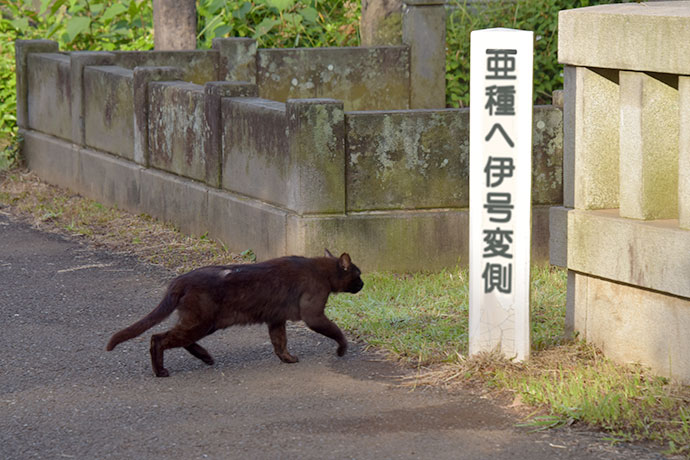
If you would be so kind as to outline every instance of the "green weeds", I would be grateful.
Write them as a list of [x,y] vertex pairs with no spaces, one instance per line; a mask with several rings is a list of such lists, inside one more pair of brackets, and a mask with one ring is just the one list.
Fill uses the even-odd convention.
[[616,3],[616,0],[518,0],[514,2],[490,2],[484,7],[474,7],[465,0],[448,0],[449,12],[447,18],[446,61],[446,91],[447,107],[469,107],[470,34],[473,30],[502,27],[534,31],[534,98],[536,104],[549,104],[553,90],[561,89],[563,85],[562,67],[557,60],[558,34],[557,35],[558,15],[559,10],[589,6],[595,4]]

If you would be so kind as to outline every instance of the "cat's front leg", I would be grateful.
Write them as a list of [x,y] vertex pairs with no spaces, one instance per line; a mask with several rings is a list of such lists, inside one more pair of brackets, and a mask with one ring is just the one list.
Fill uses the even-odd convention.
[[314,331],[332,339],[338,342],[337,355],[341,357],[346,353],[348,345],[347,340],[342,332],[336,324],[330,320],[323,314],[304,316],[302,318],[307,326]]
[[297,357],[290,354],[287,350],[286,324],[283,320],[283,322],[271,324],[268,325],[269,333],[274,349],[276,355],[285,363],[295,363],[299,361]]

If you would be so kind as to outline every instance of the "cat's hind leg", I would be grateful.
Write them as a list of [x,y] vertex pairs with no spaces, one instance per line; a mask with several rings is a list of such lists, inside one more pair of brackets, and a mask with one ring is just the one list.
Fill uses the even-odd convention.
[[270,339],[274,347],[275,354],[285,363],[295,363],[299,361],[297,357],[290,354],[287,349],[286,325],[284,321],[277,323],[269,324],[268,326]]
[[[151,345],[150,350],[152,366],[154,373],[157,377],[168,377],[169,373],[164,366],[164,351],[171,348],[184,347],[188,351],[203,361],[206,362],[201,356],[212,359],[206,350],[195,342],[208,335],[209,330],[207,326],[197,326],[189,328],[183,327],[179,324],[168,331],[160,334],[154,334],[151,338]],[[200,353],[200,357],[194,353]],[[195,351],[193,353],[190,348]]]
[[188,352],[208,365],[213,365],[214,361],[212,357],[205,348],[196,343],[194,343],[185,347],[184,347]]

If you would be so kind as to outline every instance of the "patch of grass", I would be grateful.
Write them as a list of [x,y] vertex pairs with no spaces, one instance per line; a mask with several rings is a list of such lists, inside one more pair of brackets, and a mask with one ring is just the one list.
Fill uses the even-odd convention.
[[[468,347],[468,329],[469,275],[466,269],[457,268],[436,273],[422,273],[403,275],[380,273],[362,275],[367,288],[357,296],[333,296],[329,302],[332,307],[329,311],[334,320],[369,343],[383,348],[397,358],[423,366],[457,361],[458,357],[466,354]],[[542,349],[561,342],[564,331],[566,274],[564,270],[546,266],[534,266],[532,272],[532,341],[534,349]]]
[[648,370],[638,365],[626,365],[616,364],[602,355],[594,347],[580,343],[550,349],[535,356],[530,362],[513,366],[502,366],[492,375],[496,387],[511,389],[525,404],[543,409],[544,414],[531,420],[528,424],[537,428],[566,425],[578,422],[607,431],[614,440],[629,441],[648,440],[667,444],[668,453],[690,456],[690,388],[670,383],[668,379],[652,375]]
[[400,359],[425,364],[453,361],[457,353],[464,353],[467,346],[468,292],[466,284],[467,272],[462,269],[432,274],[421,273],[401,276],[392,274],[371,274],[363,276],[366,288],[357,296],[333,296],[329,301],[331,307],[328,312],[333,320],[372,345],[381,347]]

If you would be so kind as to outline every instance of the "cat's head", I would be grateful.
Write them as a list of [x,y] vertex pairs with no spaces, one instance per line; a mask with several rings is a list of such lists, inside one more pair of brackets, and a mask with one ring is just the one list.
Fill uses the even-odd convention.
[[356,293],[360,291],[364,285],[364,284],[361,278],[361,271],[351,260],[349,254],[344,253],[339,257],[333,256],[327,248],[325,251],[325,256],[333,259],[337,259],[337,263],[336,268],[337,272],[334,278],[334,284],[333,288],[335,292],[343,292]]

